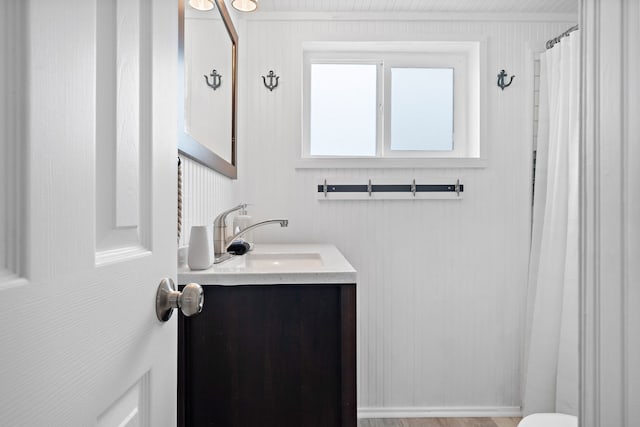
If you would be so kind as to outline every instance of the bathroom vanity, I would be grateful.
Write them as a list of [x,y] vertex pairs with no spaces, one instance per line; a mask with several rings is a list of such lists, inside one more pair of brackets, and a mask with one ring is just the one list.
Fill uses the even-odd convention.
[[180,286],[194,281],[204,287],[205,303],[202,313],[192,318],[179,317],[179,340],[178,405],[180,426],[222,426],[231,427],[260,426],[297,427],[356,426],[356,271],[333,245],[257,244],[253,251],[202,271],[190,271],[187,267],[179,269],[178,278]]

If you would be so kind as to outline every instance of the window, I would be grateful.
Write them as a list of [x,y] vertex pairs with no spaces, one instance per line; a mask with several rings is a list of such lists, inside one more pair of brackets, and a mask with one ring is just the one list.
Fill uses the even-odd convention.
[[453,96],[454,68],[391,68],[390,135],[390,151],[453,151],[453,121],[454,109]]
[[480,158],[480,89],[479,42],[418,42],[412,43],[328,42],[324,43],[309,43],[304,46],[303,131],[302,158],[322,159],[447,158]]
[[313,113],[310,117],[310,155],[372,156],[376,154],[376,83],[376,66],[368,64],[312,64],[311,71],[310,109]]

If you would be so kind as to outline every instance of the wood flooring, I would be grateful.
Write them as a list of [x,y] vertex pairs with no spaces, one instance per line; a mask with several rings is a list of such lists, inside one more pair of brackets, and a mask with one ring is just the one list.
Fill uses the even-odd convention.
[[516,427],[522,418],[516,417],[512,418],[420,418],[398,419],[360,419],[358,422],[358,427]]

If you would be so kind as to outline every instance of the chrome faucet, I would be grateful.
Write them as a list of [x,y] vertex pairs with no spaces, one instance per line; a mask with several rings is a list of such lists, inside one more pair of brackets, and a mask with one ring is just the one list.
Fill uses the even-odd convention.
[[253,224],[247,227],[240,231],[236,234],[228,239],[227,240],[227,247],[232,242],[240,237],[249,231],[260,226],[279,223],[281,227],[288,227],[288,219],[273,219],[271,220],[267,220]]
[[214,256],[215,254],[214,265],[228,259],[232,256],[225,251],[229,245],[229,244],[249,231],[261,226],[271,224],[280,224],[281,227],[288,227],[288,219],[276,219],[259,222],[247,227],[231,237],[227,239],[227,230],[226,217],[233,212],[242,209],[246,209],[247,204],[241,204],[223,212],[216,217],[214,221]]
[[247,204],[241,204],[221,213],[215,218],[214,223],[213,241],[214,245],[214,250],[215,258],[218,258],[226,253],[227,231],[226,217],[231,213],[238,210],[242,209],[246,209]]

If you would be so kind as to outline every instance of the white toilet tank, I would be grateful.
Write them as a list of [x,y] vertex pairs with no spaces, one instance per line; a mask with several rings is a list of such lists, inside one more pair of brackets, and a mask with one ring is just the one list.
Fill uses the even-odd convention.
[[551,413],[541,413],[537,414],[533,414],[526,417],[518,424],[518,427],[578,427],[578,422],[577,417],[565,414]]

